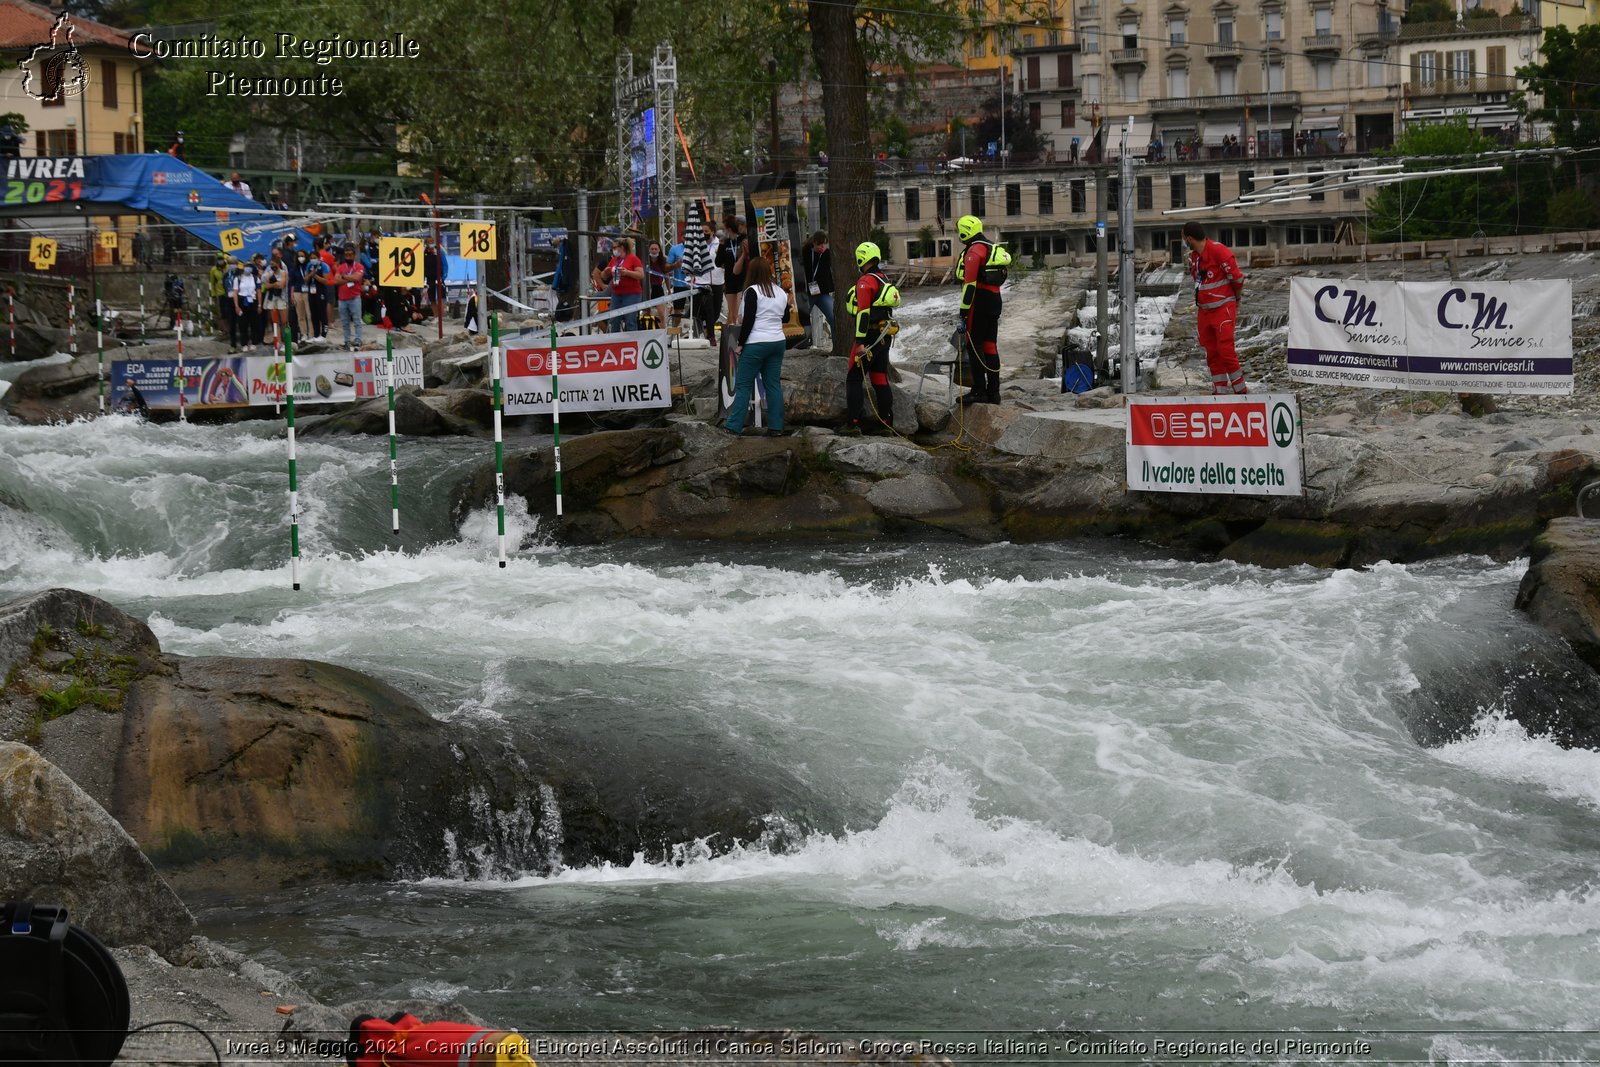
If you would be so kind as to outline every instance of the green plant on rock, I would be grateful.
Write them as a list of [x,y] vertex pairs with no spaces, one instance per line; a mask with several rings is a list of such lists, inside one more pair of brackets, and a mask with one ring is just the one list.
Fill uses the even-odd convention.
[[75,678],[64,689],[58,690],[47,689],[39,692],[36,697],[44,723],[69,714],[82,705],[88,697],[87,691],[81,679]]

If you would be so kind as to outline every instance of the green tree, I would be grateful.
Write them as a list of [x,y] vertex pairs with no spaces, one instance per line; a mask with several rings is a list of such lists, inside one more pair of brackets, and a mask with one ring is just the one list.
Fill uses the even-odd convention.
[[898,114],[891,114],[884,120],[882,127],[884,142],[884,150],[891,156],[909,158],[912,154],[910,133],[907,125]]
[[1600,67],[1600,25],[1585,24],[1576,31],[1557,25],[1546,28],[1541,46],[1542,62],[1522,67],[1516,73],[1528,83],[1526,91],[1513,94],[1513,102],[1529,117],[1549,124],[1556,145],[1577,148],[1600,147],[1600,81],[1593,76]]
[[1412,0],[1407,9],[1403,21],[1408,24],[1434,22],[1453,21],[1455,17],[1454,5],[1449,0]]
[[[1440,176],[1414,179],[1384,187],[1370,201],[1368,211],[1369,240],[1377,241],[1428,240],[1514,232],[1520,203],[1515,173]],[[1465,117],[1448,121],[1411,127],[1384,155],[1403,158],[1405,171],[1427,171],[1473,165],[1476,156],[1500,148],[1494,141],[1469,126]]]
[[1579,184],[1562,190],[1551,196],[1547,210],[1547,224],[1552,230],[1569,231],[1597,228],[1600,224],[1600,204],[1591,190]]

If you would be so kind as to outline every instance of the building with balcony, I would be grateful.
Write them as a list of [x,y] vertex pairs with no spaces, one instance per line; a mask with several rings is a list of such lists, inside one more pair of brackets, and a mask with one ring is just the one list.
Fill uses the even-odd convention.
[[1081,153],[1085,152],[1093,131],[1079,105],[1081,93],[1075,75],[1076,43],[1063,43],[1019,50],[1014,55],[1016,66],[1015,91],[1023,103],[1029,125],[1040,135],[1047,147],[1045,160],[1072,161],[1072,140],[1077,139]]
[[1027,50],[1059,44],[1069,37],[1069,0],[967,0],[965,7],[972,24],[962,43],[962,61],[967,69],[991,71],[1010,70],[1010,54],[1017,49]]
[[[1079,0],[1073,12],[1079,113],[1087,113],[1091,126],[1103,124],[1121,131],[1132,117],[1135,134],[1127,150],[1149,155],[1152,139],[1160,144],[1156,155],[1197,159],[1289,155],[1301,150],[1313,155],[1381,148],[1393,142],[1403,69],[1397,54],[1398,21],[1383,0]],[[1106,155],[1113,158],[1121,148],[1121,137],[1106,144]],[[1237,152],[1224,144],[1237,138]]]
[[1522,137],[1521,118],[1510,99],[1520,86],[1515,69],[1538,60],[1541,29],[1537,17],[1520,14],[1498,15],[1474,11],[1455,21],[1408,23],[1400,28],[1399,52],[1406,78],[1403,86],[1402,121],[1407,124],[1460,116],[1467,118],[1472,126],[1511,144]]

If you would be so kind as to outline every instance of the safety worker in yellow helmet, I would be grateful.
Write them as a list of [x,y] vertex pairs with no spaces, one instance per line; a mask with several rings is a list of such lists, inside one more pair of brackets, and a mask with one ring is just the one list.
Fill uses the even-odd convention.
[[[901,303],[900,293],[881,271],[881,251],[875,243],[868,241],[856,246],[855,257],[861,275],[846,297],[846,310],[854,320],[854,342],[846,385],[847,419],[845,433],[868,433],[892,431],[892,394],[889,382],[889,354],[894,334],[899,330],[892,313]],[[869,413],[865,386],[868,381],[871,385],[872,399]]]
[[964,405],[979,403],[999,404],[1000,400],[1000,363],[997,348],[998,325],[1002,309],[1001,286],[1006,280],[1011,256],[1003,246],[984,237],[982,220],[972,215],[964,215],[957,222],[958,235],[965,246],[960,262],[959,279],[963,284],[957,333],[963,335],[969,367],[971,387],[959,400]]

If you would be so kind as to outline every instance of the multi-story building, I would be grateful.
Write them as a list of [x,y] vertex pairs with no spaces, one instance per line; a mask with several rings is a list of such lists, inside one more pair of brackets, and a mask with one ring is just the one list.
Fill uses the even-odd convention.
[[1058,44],[1070,37],[1070,0],[968,0],[968,10],[974,25],[962,43],[962,62],[967,69],[993,71],[1011,68],[1013,51]]
[[77,16],[69,18],[70,40],[54,42],[57,46],[76,48],[76,58],[31,61],[38,46],[49,46],[61,9],[24,0],[0,0],[0,55],[11,60],[0,69],[0,113],[18,113],[27,124],[22,154],[45,156],[144,152],[144,132],[142,128],[143,74],[155,61],[136,56],[127,33]]
[[[1239,155],[1286,156],[1309,139],[1311,154],[1337,151],[1342,132],[1347,149],[1365,151],[1392,143],[1403,69],[1397,53],[1398,20],[1383,0],[1080,0],[1074,18],[1077,129],[1065,136],[1081,136],[1101,124],[1120,128],[1129,116],[1136,122],[1130,150],[1144,155],[1155,138],[1168,156],[1197,144],[1196,159],[1222,158],[1225,139],[1238,138]],[[1107,155],[1114,155],[1121,145],[1108,144]]]
[[[1457,21],[1405,23],[1399,33],[1399,57],[1406,73],[1402,102],[1402,119],[1405,124],[1456,116],[1466,117],[1473,126],[1510,144],[1522,139],[1521,117],[1509,100],[1519,84],[1514,71],[1537,60],[1541,30],[1538,18],[1520,13],[1500,15],[1476,12]],[[1562,5],[1544,4],[1552,9]]]

